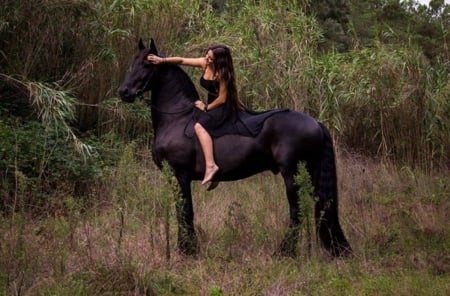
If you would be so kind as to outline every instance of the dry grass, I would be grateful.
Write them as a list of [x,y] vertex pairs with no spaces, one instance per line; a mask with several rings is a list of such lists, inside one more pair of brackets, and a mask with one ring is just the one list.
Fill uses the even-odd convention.
[[[241,182],[223,183],[214,192],[208,192],[197,183],[193,187],[197,230],[201,246],[201,253],[198,259],[182,257],[176,253],[176,223],[172,204],[169,218],[170,234],[170,257],[167,256],[165,218],[162,210],[165,180],[149,163],[144,165],[129,161],[98,190],[99,198],[92,208],[79,212],[80,207],[68,206],[64,215],[42,219],[36,219],[23,214],[2,218],[0,253],[0,287],[7,295],[101,295],[108,294],[133,295],[304,295],[328,293],[332,295],[367,294],[377,291],[387,294],[417,295],[424,294],[444,295],[450,291],[448,282],[450,271],[450,225],[446,217],[450,204],[447,191],[449,184],[448,176],[427,176],[405,168],[398,170],[391,166],[339,151],[340,216],[344,229],[355,251],[354,259],[332,260],[318,248],[314,240],[312,257],[307,257],[305,238],[300,245],[300,257],[293,259],[277,259],[271,256],[283,236],[288,220],[288,211],[281,178],[270,174],[262,174]],[[137,178],[128,180],[127,189],[129,196],[121,201],[115,195],[123,190],[120,170],[127,171],[130,167],[136,169]]]

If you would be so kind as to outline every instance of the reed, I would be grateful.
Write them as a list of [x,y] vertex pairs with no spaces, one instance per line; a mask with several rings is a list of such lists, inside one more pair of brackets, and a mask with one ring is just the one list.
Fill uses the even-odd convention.
[[[420,52],[410,49],[403,50],[381,47],[375,50],[354,51],[350,53],[325,55],[315,61],[311,74],[316,74],[309,87],[312,94],[308,102],[310,110],[331,126],[342,143],[350,149],[364,151],[369,155],[378,156],[394,163],[415,165],[430,172],[434,169],[445,168],[449,153],[443,151],[443,147],[449,144],[448,134],[444,130],[449,123],[445,114],[447,107],[442,95],[448,91],[448,81],[444,82],[439,69],[430,67],[423,58]],[[430,75],[434,77],[432,83],[430,79]]]
[[[60,86],[62,91],[70,90],[75,100],[77,125],[83,131],[95,128],[99,134],[119,133],[125,139],[150,133],[149,116],[136,118],[135,113],[127,112],[119,106],[116,91],[128,68],[135,51],[136,40],[141,37],[147,40],[151,37],[156,38],[163,54],[195,56],[203,55],[206,47],[212,43],[225,43],[232,48],[236,66],[239,91],[242,101],[249,107],[256,110],[286,107],[311,113],[330,126],[336,137],[349,148],[385,158],[390,161],[417,165],[428,171],[445,167],[449,160],[448,146],[449,142],[448,127],[449,94],[447,60],[431,65],[413,44],[384,45],[379,41],[371,48],[355,48],[345,53],[319,52],[324,37],[321,27],[313,17],[305,14],[308,1],[253,1],[228,3],[224,6],[215,1],[187,0],[169,4],[165,1],[104,1],[94,3],[87,1],[37,1],[20,4],[8,1],[5,9],[14,13],[4,14],[5,22],[1,28],[2,40],[10,40],[2,49],[8,61],[2,71],[6,75],[19,74],[24,80],[48,85],[46,81],[52,81]],[[47,51],[41,40],[51,40]],[[187,69],[194,77],[197,73]]]

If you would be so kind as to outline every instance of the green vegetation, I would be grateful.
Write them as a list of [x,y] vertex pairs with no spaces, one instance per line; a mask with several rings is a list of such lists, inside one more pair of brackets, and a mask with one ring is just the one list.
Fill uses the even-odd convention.
[[[171,190],[166,178],[149,161],[148,151],[128,147],[121,158],[119,167],[108,176],[108,181],[97,188],[97,196],[88,209],[82,208],[83,203],[66,196],[58,214],[40,220],[23,211],[1,218],[0,288],[8,294],[20,294],[20,290],[30,295],[93,295],[116,294],[181,295],[252,295],[270,294],[319,295],[326,293],[337,295],[405,294],[410,295],[447,295],[450,291],[450,229],[447,214],[449,205],[448,192],[450,180],[442,177],[425,175],[405,169],[399,171],[377,162],[362,161],[358,157],[339,152],[340,199],[340,213],[344,229],[355,251],[353,258],[332,260],[318,246],[314,231],[309,235],[305,226],[297,258],[277,258],[272,256],[284,236],[288,219],[288,209],[281,178],[267,173],[239,182],[222,184],[213,192],[208,192],[198,184],[194,184],[196,224],[201,251],[198,259],[180,256],[176,251],[176,237],[177,227],[173,198],[166,196]],[[165,212],[170,203],[170,213]]]
[[[89,1],[81,0],[21,1],[5,0],[0,15],[0,295],[332,295],[449,295],[450,288],[450,226],[447,214],[449,209],[450,117],[449,50],[450,6],[439,0],[430,2],[430,7],[418,5],[414,1],[380,0],[261,1],[189,0]],[[152,136],[151,115],[145,103],[122,104],[115,93],[130,64],[139,38],[154,38],[160,51],[167,55],[198,56],[211,43],[225,43],[232,47],[240,95],[244,103],[252,109],[285,107],[308,112],[329,126],[335,140],[338,159],[339,202],[342,224],[355,252],[354,258],[332,261],[319,248],[314,234],[313,205],[308,177],[300,167],[297,183],[301,184],[302,236],[297,259],[280,259],[272,256],[286,229],[288,213],[283,184],[276,176],[262,174],[241,182],[222,184],[213,192],[207,192],[196,183],[193,187],[200,255],[198,260],[176,254],[177,229],[173,180],[167,167],[162,173],[154,167],[149,149]],[[187,69],[195,83],[197,73]]]

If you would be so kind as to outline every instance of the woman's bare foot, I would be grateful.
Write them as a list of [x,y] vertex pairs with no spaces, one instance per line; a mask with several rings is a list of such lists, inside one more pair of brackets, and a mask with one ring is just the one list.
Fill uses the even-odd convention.
[[219,168],[215,163],[213,166],[208,166],[205,173],[204,178],[201,184],[205,184],[210,181],[211,181],[215,174],[218,172]]

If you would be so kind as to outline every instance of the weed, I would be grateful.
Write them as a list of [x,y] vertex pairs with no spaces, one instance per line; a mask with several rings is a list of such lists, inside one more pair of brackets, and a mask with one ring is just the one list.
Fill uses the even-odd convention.
[[298,187],[297,193],[298,193],[299,216],[300,224],[301,231],[306,235],[307,258],[311,258],[313,245],[312,246],[313,238],[313,233],[312,229],[315,229],[313,216],[314,206],[317,199],[313,196],[314,190],[309,172],[307,171],[306,166],[304,162],[299,162],[297,172],[294,179],[295,183]]

